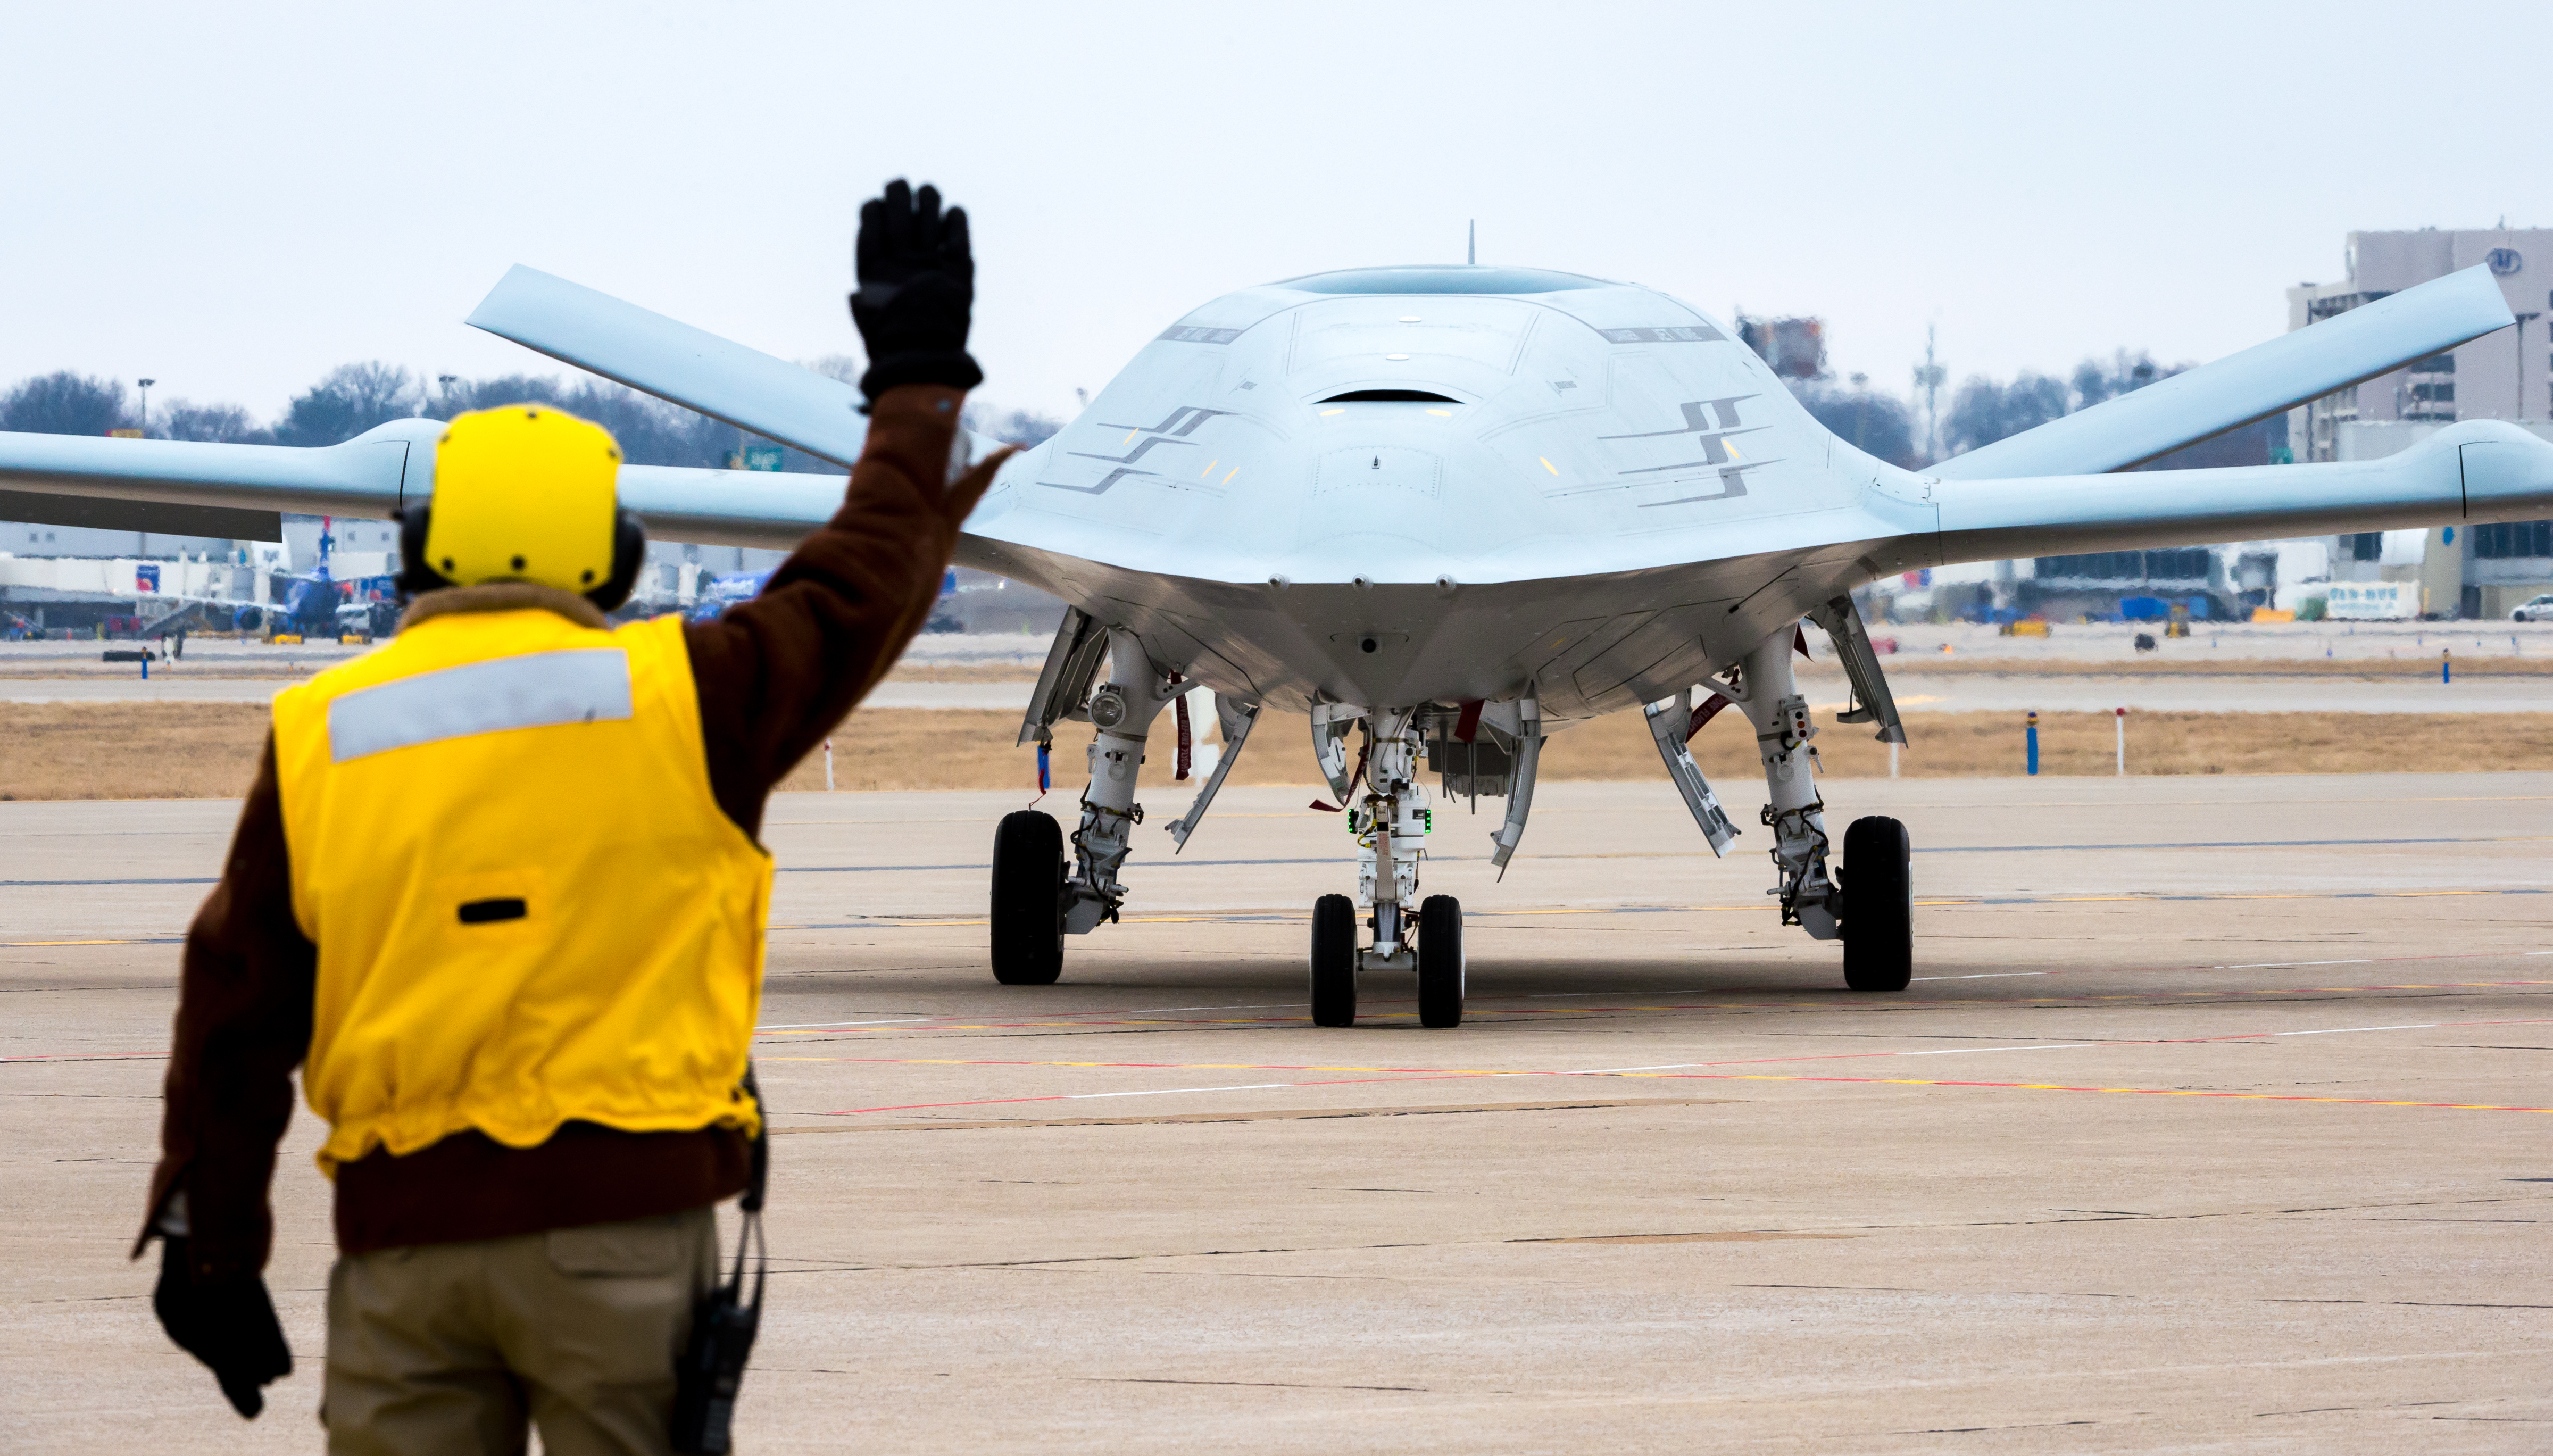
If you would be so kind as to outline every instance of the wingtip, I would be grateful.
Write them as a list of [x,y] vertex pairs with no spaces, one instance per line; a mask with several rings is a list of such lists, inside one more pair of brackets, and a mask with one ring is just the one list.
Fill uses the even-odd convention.
[[541,271],[518,263],[511,266],[482,298],[473,311],[464,321],[466,325],[491,332],[500,332],[497,323],[501,301],[525,286],[538,282],[554,282],[559,280]]

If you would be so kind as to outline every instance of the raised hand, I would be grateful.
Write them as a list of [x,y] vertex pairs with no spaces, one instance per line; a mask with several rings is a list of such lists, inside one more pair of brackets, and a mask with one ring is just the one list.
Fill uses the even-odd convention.
[[968,391],[982,382],[982,373],[965,349],[971,314],[973,270],[966,213],[956,206],[944,210],[938,190],[927,183],[916,192],[900,177],[863,205],[855,255],[858,287],[848,299],[870,361],[859,387],[870,401],[899,385],[928,384]]

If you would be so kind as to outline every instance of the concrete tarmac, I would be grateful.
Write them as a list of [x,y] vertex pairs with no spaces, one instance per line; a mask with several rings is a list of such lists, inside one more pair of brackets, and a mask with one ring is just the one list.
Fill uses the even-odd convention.
[[[1918,983],[1897,996],[1844,992],[1834,951],[1774,924],[1760,827],[1715,861],[1666,784],[1549,784],[1503,884],[1485,862],[1490,819],[1440,811],[1425,885],[1466,903],[1473,1000],[1461,1029],[1419,1030],[1405,979],[1369,975],[1358,1027],[1323,1031],[1302,1019],[1308,902],[1351,881],[1348,832],[1297,789],[1233,789],[1175,860],[1158,827],[1184,805],[1164,795],[1137,843],[1127,921],[1070,944],[1062,984],[1005,989],[983,969],[984,859],[1009,794],[785,795],[766,833],[780,862],[758,1059],[775,1121],[771,1300],[738,1419],[748,1451],[1731,1451],[2543,1450],[2553,1441],[2553,774],[1917,781],[1831,781],[1833,817],[1894,813],[1916,836]],[[247,1425],[151,1320],[151,1266],[124,1262],[150,1167],[181,929],[217,871],[234,805],[0,803],[0,1445],[42,1450],[313,1450],[329,1232],[312,1117],[296,1116],[276,1178],[275,1294],[300,1367]]]

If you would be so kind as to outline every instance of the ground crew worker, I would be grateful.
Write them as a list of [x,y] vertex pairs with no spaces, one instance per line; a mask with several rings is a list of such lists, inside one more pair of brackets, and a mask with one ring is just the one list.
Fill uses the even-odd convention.
[[760,982],[771,860],[756,839],[768,792],[875,684],[930,614],[961,520],[989,483],[994,461],[961,471],[960,401],[982,376],[965,351],[973,275],[964,214],[898,180],[863,208],[852,311],[869,353],[870,432],[840,509],[774,573],[762,593],[712,622],[606,622],[635,582],[644,536],[614,499],[618,452],[605,430],[544,406],[515,406],[457,417],[438,444],[431,507],[403,521],[403,564],[417,595],[390,644],[284,692],[221,879],[190,928],[144,1246],[166,1241],[155,1307],[171,1338],[204,1361],[244,1417],[291,1364],[262,1279],[273,1235],[267,1194],[296,1067],[329,1135],[317,1161],[332,1178],[339,1259],[330,1277],[323,1416],[332,1452],[522,1451],[532,1422],[551,1453],[662,1451],[694,1301],[718,1278],[713,1204],[743,1189],[760,1107],[742,1088]]

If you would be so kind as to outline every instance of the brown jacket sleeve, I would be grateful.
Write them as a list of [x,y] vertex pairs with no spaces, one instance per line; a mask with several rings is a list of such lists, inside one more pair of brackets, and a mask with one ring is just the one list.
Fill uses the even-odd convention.
[[294,1093],[291,1073],[304,1058],[311,1034],[316,952],[293,918],[273,739],[270,735],[219,881],[189,928],[182,959],[180,998],[164,1091],[163,1144],[137,1257],[172,1191],[184,1187],[190,1233],[188,1252],[198,1278],[261,1271],[273,1241],[268,1196],[278,1142],[290,1115]]
[[721,807],[755,838],[770,790],[834,728],[885,673],[927,619],[966,513],[987,487],[1001,456],[978,465],[953,485],[946,483],[946,463],[956,435],[962,392],[929,385],[891,389],[875,405],[862,456],[851,471],[844,504],[830,522],[807,538],[773,574],[760,595],[686,632],[700,703],[711,783]]

